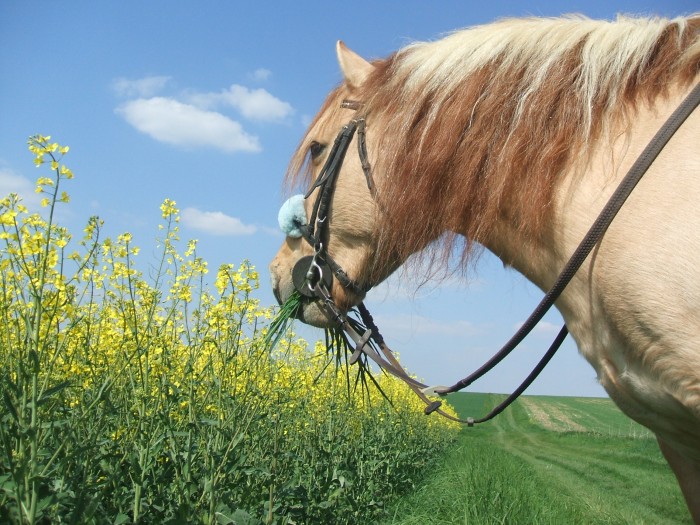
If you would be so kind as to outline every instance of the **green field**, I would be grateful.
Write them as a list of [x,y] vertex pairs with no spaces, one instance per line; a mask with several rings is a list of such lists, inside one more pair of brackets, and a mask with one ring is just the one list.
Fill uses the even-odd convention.
[[[675,479],[662,457],[651,433],[629,420],[608,399],[526,396],[492,421],[472,428],[465,428],[452,449],[410,496],[400,500],[390,509],[390,517],[383,525],[488,524],[504,523],[527,524],[691,524],[690,519]],[[455,394],[449,400],[462,416],[481,416],[503,396],[484,394]]]

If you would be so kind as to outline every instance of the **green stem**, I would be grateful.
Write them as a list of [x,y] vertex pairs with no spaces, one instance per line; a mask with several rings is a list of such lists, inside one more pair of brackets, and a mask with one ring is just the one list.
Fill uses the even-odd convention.
[[37,481],[38,471],[38,442],[39,438],[38,419],[38,409],[37,405],[38,397],[38,370],[36,370],[32,378],[32,395],[31,408],[32,412],[31,419],[31,452],[30,461],[31,467],[30,471],[31,479],[31,501],[29,517],[29,523],[34,523],[36,519],[36,515],[38,499]]
[[[29,504],[26,510],[26,518],[28,523],[33,524],[36,520],[38,500],[38,493],[39,459],[38,455],[40,435],[38,407],[39,387],[39,365],[41,361],[40,349],[41,327],[43,316],[43,303],[45,283],[50,251],[54,212],[60,180],[60,172],[56,168],[56,183],[49,210],[49,216],[46,229],[46,238],[43,253],[40,259],[38,284],[34,291],[34,314],[31,320],[31,333],[28,357],[33,360],[31,376],[30,413],[29,434],[30,438],[29,449],[30,454],[29,461],[29,468],[25,476],[25,485],[29,498]],[[53,154],[49,153],[52,159],[56,160]]]
[[133,523],[138,523],[140,516],[140,510],[141,500],[142,488],[140,484],[136,484],[134,490],[133,514]]

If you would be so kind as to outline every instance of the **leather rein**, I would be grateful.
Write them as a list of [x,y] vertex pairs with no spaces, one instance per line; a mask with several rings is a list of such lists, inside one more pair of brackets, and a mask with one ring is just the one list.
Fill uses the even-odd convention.
[[[319,299],[332,319],[343,329],[356,346],[349,362],[353,365],[363,354],[374,361],[381,369],[405,382],[426,405],[425,414],[436,412],[452,420],[472,426],[492,419],[516,400],[531,384],[550,361],[569,333],[565,324],[529,376],[505,400],[481,418],[458,418],[441,410],[441,401],[431,401],[428,396],[442,396],[462,390],[490,371],[512,352],[533,329],[554,304],[595,246],[599,243],[614,218],[637,184],[672,136],[700,103],[700,85],[698,83],[657,132],[624,177],[563,269],[555,282],[525,322],[492,358],[471,374],[451,386],[429,386],[408,375],[385,342],[363,302],[356,307],[363,323],[354,322],[336,306],[330,292],[333,275],[342,286],[358,294],[365,294],[372,286],[353,281],[328,253],[329,224],[328,213],[333,197],[336,181],[352,138],[357,133],[358,153],[369,190],[373,191],[371,172],[365,145],[365,118],[355,118],[341,129],[321,171],[305,198],[309,198],[315,189],[319,190],[307,225],[297,224],[305,240],[314,248],[314,255],[301,258],[295,265],[293,275],[295,288],[305,297]],[[362,103],[344,100],[340,107],[357,111],[362,108]]]

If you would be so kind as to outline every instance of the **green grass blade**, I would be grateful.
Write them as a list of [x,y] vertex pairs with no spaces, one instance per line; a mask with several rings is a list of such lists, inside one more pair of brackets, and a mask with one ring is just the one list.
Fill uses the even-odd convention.
[[286,333],[291,319],[294,319],[302,303],[302,297],[300,293],[295,290],[284,303],[271,323],[267,333],[264,338],[264,345],[270,350],[274,349],[281,339]]

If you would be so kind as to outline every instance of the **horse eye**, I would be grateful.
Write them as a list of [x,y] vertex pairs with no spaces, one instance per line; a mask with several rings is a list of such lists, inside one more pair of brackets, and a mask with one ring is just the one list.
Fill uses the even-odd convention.
[[311,156],[312,160],[316,160],[322,154],[326,147],[326,145],[315,141],[313,141],[310,145],[309,149]]

